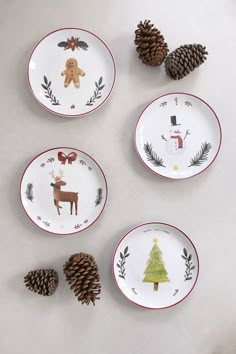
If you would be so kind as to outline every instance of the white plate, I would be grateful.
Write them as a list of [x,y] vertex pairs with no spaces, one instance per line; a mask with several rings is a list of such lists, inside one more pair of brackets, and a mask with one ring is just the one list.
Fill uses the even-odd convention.
[[184,93],[171,93],[160,97],[151,102],[143,111],[140,116],[137,123],[135,135],[135,141],[137,153],[142,161],[150,170],[159,175],[172,179],[185,179],[196,175],[202,172],[213,163],[220,149],[222,135],[219,121],[213,109],[205,102],[196,96]]
[[103,40],[91,32],[82,29],[74,28],[67,28],[54,31],[46,36],[37,44],[32,53],[29,61],[28,74],[28,79],[32,92],[35,97],[45,108],[54,113],[65,116],[81,116],[97,109],[108,99],[114,86],[116,74],[116,69],[114,59],[110,50]]
[[[66,235],[76,233],[84,230],[94,223],[100,216],[106,204],[108,188],[105,176],[101,168],[93,158],[87,154],[77,149],[65,147],[60,147],[45,151],[33,159],[26,168],[23,174],[20,187],[20,194],[22,205],[26,213],[33,223],[42,229],[49,232],[61,235]],[[76,211],[76,203],[77,205],[77,214]]]
[[161,309],[173,306],[185,299],[193,289],[197,280],[199,271],[199,261],[196,249],[190,239],[180,230],[168,224],[155,222],[140,225],[128,232],[120,241],[115,251],[113,258],[113,273],[116,283],[123,294],[131,301],[139,306],[151,309]]

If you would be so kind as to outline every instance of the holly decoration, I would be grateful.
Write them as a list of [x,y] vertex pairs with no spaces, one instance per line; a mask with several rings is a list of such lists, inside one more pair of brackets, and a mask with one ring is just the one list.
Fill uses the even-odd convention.
[[144,273],[145,275],[143,281],[144,282],[149,282],[154,283],[153,291],[158,291],[158,287],[159,283],[169,282],[168,274],[165,268],[163,259],[162,258],[162,253],[160,249],[157,245],[157,239],[154,239],[153,242],[154,244],[151,251],[149,255],[149,259],[147,263],[147,266]]
[[72,35],[72,37],[67,39],[67,41],[63,41],[59,43],[58,42],[58,47],[61,47],[65,49],[63,50],[71,49],[73,52],[76,48],[77,49],[79,50],[80,48],[84,50],[87,50],[89,46],[88,45],[86,42],[82,41],[80,41],[78,37],[73,37]]

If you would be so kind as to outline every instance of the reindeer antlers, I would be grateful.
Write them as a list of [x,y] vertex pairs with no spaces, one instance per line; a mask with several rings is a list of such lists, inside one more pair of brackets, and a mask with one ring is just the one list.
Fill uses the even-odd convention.
[[60,169],[59,170],[59,175],[60,179],[64,176],[64,172]]
[[64,174],[62,170],[60,168],[58,176],[55,176],[55,174],[53,170],[50,172],[49,173],[54,180],[57,181],[61,180]]
[[56,176],[55,178],[55,174],[53,170],[50,172],[49,171],[50,176],[55,180]]

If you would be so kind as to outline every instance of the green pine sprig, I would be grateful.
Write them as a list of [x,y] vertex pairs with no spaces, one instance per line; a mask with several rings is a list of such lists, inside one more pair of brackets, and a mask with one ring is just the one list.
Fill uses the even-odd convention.
[[193,167],[191,166],[197,167],[195,166],[200,166],[208,159],[208,155],[212,147],[213,146],[209,143],[205,142],[206,143],[202,143],[200,150],[197,153],[190,161],[190,165],[187,167]]
[[33,192],[33,185],[32,183],[28,183],[26,187],[26,192],[25,190],[26,198],[32,202],[33,202],[34,197]]
[[144,144],[144,150],[146,154],[147,158],[147,160],[153,164],[154,166],[159,167],[165,167],[163,159],[159,157],[155,151],[153,149],[152,145],[147,142],[148,143]]
[[102,188],[98,188],[97,190],[97,194],[95,202],[95,206],[97,206],[101,204],[103,197],[103,192]]

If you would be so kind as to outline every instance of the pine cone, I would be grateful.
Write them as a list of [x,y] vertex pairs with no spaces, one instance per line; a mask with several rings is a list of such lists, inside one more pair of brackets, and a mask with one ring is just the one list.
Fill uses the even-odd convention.
[[74,290],[75,295],[82,304],[86,303],[88,305],[90,304],[90,300],[95,306],[95,300],[100,299],[98,296],[100,294],[101,290],[100,278],[98,272],[98,268],[96,263],[94,257],[88,254],[82,253],[72,255],[64,265],[64,273],[68,282],[70,286],[70,289]]
[[154,27],[154,25],[150,23],[150,20],[145,20],[143,24],[140,20],[140,22],[137,26],[138,28],[135,32],[135,40],[134,42],[137,46],[136,50],[139,54],[139,58],[144,64],[152,66],[157,66],[161,65],[165,58],[168,52],[168,46],[163,37],[158,29]]
[[44,296],[51,296],[55,291],[58,285],[58,276],[56,271],[52,269],[41,269],[39,270],[35,270],[28,272],[28,274],[24,277],[24,281],[25,285],[29,290],[34,291],[34,292]]
[[165,66],[166,72],[172,79],[177,80],[181,79],[203,63],[206,60],[208,52],[206,51],[206,47],[204,47],[200,44],[193,44],[188,45],[181,46],[174,51],[168,55],[165,61]]

